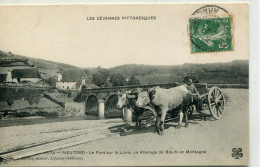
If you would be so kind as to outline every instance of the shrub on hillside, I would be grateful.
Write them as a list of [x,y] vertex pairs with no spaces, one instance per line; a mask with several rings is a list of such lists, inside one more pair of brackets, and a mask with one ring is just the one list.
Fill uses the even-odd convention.
[[51,86],[54,87],[56,86],[56,81],[57,83],[56,78],[52,77],[49,77],[46,81],[45,79],[45,83],[46,83]]
[[40,101],[40,97],[38,96],[36,96],[34,101],[35,101],[36,106],[38,107],[38,105]]
[[11,111],[11,106],[13,105],[14,101],[15,100],[11,98],[7,98],[7,103],[10,108]]
[[25,98],[28,102],[29,102],[30,106],[35,102],[35,97],[31,95],[30,95]]

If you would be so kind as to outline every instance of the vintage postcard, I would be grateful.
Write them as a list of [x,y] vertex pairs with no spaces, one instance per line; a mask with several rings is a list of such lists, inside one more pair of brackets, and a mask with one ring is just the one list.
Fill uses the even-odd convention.
[[0,166],[180,166],[249,165],[249,11],[247,3],[180,3],[178,4],[132,4],[30,5],[0,5],[0,12],[0,158]]

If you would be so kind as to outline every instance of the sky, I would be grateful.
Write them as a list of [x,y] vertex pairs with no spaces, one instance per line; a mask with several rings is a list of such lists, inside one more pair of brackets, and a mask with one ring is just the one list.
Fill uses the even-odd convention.
[[[226,62],[239,59],[245,60],[248,59],[248,9],[246,4],[235,5],[223,4],[221,7],[225,8],[233,17],[233,23],[234,51],[228,52],[203,53],[199,54],[191,54],[190,43],[187,30],[188,22],[189,18],[193,12],[201,6],[200,4],[194,5],[177,4],[173,5],[106,5],[93,5],[89,6],[85,5],[80,6],[76,5],[50,6],[46,5],[40,6],[0,6],[0,50],[29,57],[37,58],[69,64],[80,67],[94,67],[101,66],[107,68],[125,64],[173,65],[187,63],[203,63]],[[155,16],[156,20],[116,20],[112,21],[104,20],[96,20],[99,16],[103,17],[144,16]],[[94,16],[95,20],[87,20]]]

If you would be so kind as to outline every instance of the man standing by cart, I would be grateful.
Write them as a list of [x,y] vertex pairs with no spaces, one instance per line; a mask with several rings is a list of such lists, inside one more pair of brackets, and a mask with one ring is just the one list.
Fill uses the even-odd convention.
[[188,76],[184,78],[184,81],[183,79],[184,84],[189,91],[191,105],[191,109],[189,113],[190,117],[191,116],[195,108],[196,108],[197,112],[198,111],[202,110],[202,106],[200,93],[198,91],[193,83],[193,79],[194,81],[196,80],[195,77],[189,76]]

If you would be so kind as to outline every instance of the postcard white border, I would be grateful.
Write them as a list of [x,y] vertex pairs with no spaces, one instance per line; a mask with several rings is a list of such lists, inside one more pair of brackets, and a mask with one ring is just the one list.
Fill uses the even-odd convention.
[[[209,3],[220,3],[249,2],[249,52],[250,60],[249,58],[250,70],[250,83],[249,81],[250,87],[249,94],[250,102],[250,163],[249,167],[256,167],[260,166],[260,146],[259,142],[260,138],[260,93],[260,60],[259,56],[260,51],[259,36],[260,19],[259,15],[260,3],[256,0],[216,0]],[[166,3],[205,3],[210,2],[203,0],[187,0],[183,1],[173,0],[128,0],[33,0],[35,1],[27,0],[1,0],[0,5],[24,5],[22,4],[34,5],[45,4],[43,5],[52,4],[112,4],[140,4],[161,3],[159,4]]]

